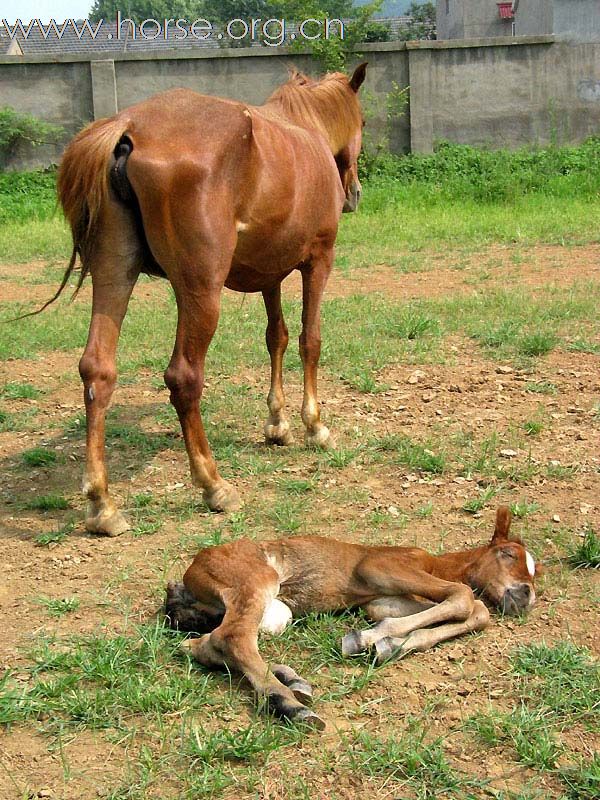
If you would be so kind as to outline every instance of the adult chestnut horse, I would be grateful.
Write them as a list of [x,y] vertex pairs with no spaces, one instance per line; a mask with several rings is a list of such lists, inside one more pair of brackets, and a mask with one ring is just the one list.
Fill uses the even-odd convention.
[[283,279],[297,268],[302,273],[303,305],[300,350],[304,368],[304,396],[301,412],[308,444],[324,447],[330,442],[330,432],[320,420],[316,378],[320,347],[320,303],[333,260],[335,239],[341,210],[355,210],[360,194],[357,160],[361,145],[363,119],[357,94],[365,78],[366,64],[359,65],[350,78],[337,72],[316,81],[296,72],[262,106],[254,107],[181,89],[169,91],[84,128],[67,147],[58,176],[58,195],[73,234],[74,251],[58,294],[64,288],[79,255],[82,265],[79,286],[88,272],[93,282],[92,318],[87,345],[79,365],[87,417],[87,459],[83,490],[89,502],[86,523],[88,531],[117,536],[129,527],[109,495],[104,447],[105,415],[116,381],[115,357],[119,333],[133,287],[141,271],[168,278],[173,287],[179,313],[173,354],[164,376],[183,431],[194,484],[202,488],[205,502],[214,511],[233,510],[241,505],[236,489],[220,477],[204,431],[198,406],[204,383],[204,358],[217,325],[223,286],[242,292],[262,292],[268,319],[266,338],[271,361],[271,384],[268,396],[269,415],[264,432],[268,443],[288,444],[291,440],[282,384],[282,360],[289,338],[282,314],[280,286]]

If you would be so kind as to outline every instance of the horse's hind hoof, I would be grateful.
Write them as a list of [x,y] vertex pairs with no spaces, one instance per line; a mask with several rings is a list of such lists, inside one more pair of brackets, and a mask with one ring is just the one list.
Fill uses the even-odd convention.
[[293,680],[288,684],[288,687],[292,692],[297,700],[305,705],[311,703],[313,698],[313,691],[311,685],[307,682],[303,680]]
[[324,425],[320,425],[316,430],[311,432],[307,431],[305,435],[305,445],[310,448],[315,448],[325,450],[330,450],[335,448],[335,442],[334,438],[327,427]]
[[325,730],[326,726],[326,722],[311,710],[307,708],[300,708],[292,714],[287,715],[289,720],[296,725],[314,730],[321,731]]
[[203,494],[204,501],[210,510],[216,512],[231,512],[239,510],[242,506],[242,501],[236,488],[224,480],[215,487],[209,490],[205,490]]
[[375,662],[377,666],[396,660],[403,658],[409,651],[405,645],[406,639],[394,639],[391,637],[385,637],[375,642],[376,658]]
[[360,633],[359,631],[351,631],[342,638],[342,656],[350,656],[357,655],[363,652],[364,648],[361,642]]
[[120,511],[115,510],[108,513],[102,512],[87,517],[85,523],[86,530],[90,533],[97,535],[102,535],[112,537],[116,537],[131,529],[127,520]]
[[271,424],[267,422],[264,428],[265,443],[268,445],[283,446],[288,446],[294,443],[294,438],[289,426],[289,422],[287,420],[276,425]]

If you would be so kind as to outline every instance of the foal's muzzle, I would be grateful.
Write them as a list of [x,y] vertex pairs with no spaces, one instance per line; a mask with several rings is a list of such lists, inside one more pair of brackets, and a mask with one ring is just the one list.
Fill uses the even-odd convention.
[[517,584],[506,589],[500,603],[500,607],[503,613],[509,615],[517,615],[527,610],[532,604],[532,590],[530,585],[526,583]]

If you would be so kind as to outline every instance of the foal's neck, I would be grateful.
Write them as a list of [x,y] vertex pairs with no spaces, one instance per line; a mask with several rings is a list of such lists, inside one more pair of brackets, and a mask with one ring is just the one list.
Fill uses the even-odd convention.
[[432,561],[432,567],[431,574],[444,580],[469,584],[469,576],[474,565],[487,549],[487,545],[467,550],[439,555],[431,555]]

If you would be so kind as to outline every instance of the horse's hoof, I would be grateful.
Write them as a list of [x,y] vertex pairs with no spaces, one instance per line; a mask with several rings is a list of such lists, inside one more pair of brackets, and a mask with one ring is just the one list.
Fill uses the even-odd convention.
[[407,655],[411,648],[407,643],[409,636],[405,639],[395,639],[391,637],[385,637],[375,642],[376,657],[375,662],[378,666],[400,659]]
[[314,730],[322,731],[326,728],[326,722],[311,710],[307,708],[300,708],[298,709],[288,715],[288,719],[295,724],[304,727]]
[[335,441],[328,428],[324,425],[320,425],[315,431],[305,433],[305,444],[307,447],[328,450],[335,448]]
[[211,490],[205,490],[203,494],[203,499],[210,510],[216,512],[231,512],[239,510],[242,506],[242,502],[239,494],[235,487],[224,481]]
[[264,430],[265,442],[267,445],[286,446],[293,444],[294,438],[290,428],[289,422],[287,420],[275,425],[266,422]]
[[127,520],[120,511],[115,510],[108,512],[101,512],[95,515],[91,515],[86,518],[85,526],[87,531],[92,534],[116,537],[131,529]]
[[357,655],[363,652],[364,648],[361,642],[360,633],[359,631],[351,631],[342,638],[342,656],[350,656]]
[[311,685],[305,681],[300,679],[291,681],[288,685],[288,687],[292,692],[297,700],[305,705],[311,703],[313,698],[313,691]]

